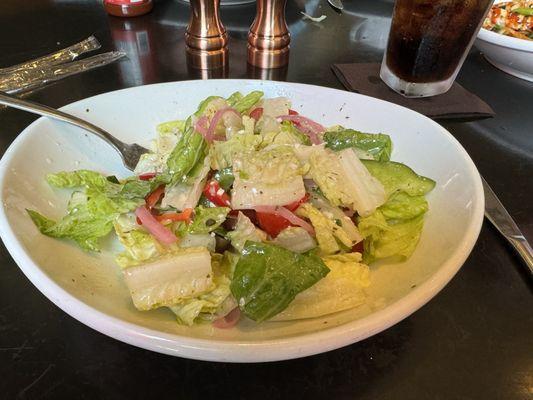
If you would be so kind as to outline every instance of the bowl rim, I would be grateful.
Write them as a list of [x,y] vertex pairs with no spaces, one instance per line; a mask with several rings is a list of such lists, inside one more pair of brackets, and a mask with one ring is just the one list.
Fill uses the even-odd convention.
[[[482,226],[484,214],[484,194],[479,173],[470,156],[453,135],[434,121],[412,110],[386,101],[354,93],[350,94],[401,108],[405,112],[417,114],[417,118],[425,119],[444,135],[466,162],[468,173],[472,176],[474,192],[471,221],[465,232],[463,241],[434,274],[403,297],[388,306],[365,317],[316,332],[311,332],[279,338],[256,341],[239,341],[195,338],[163,332],[122,320],[95,309],[67,292],[42,270],[25,250],[8,221],[4,203],[0,208],[0,235],[11,256],[28,279],[52,302],[72,317],[95,330],[120,341],[149,350],[171,355],[200,360],[224,362],[262,362],[283,360],[304,357],[343,347],[378,333],[401,321],[427,303],[453,278],[466,260],[475,245]],[[24,129],[11,144],[0,160],[0,189],[3,198],[5,191],[5,179],[12,161],[25,142],[45,118],[41,117]],[[350,92],[321,86],[297,83],[244,79],[209,80],[214,85],[218,82],[241,84],[257,83],[329,90],[346,94]],[[140,88],[134,87],[104,93],[86,98],[61,107],[65,111],[83,101],[108,94]],[[191,84],[206,84],[201,80],[158,83],[144,86]]]

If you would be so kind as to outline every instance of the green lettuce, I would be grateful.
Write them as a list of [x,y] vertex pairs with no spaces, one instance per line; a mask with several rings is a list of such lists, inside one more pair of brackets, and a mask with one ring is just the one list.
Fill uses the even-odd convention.
[[360,150],[373,159],[379,161],[386,161],[390,160],[392,149],[392,142],[389,135],[383,134],[373,134],[360,132],[352,129],[345,129],[341,128],[338,130],[326,132],[323,138],[327,147],[335,151],[339,151],[348,148],[354,148]]
[[240,252],[242,252],[244,246],[247,241],[262,242],[260,241],[266,240],[266,234],[262,231],[255,227],[255,226],[248,217],[241,212],[238,213],[237,223],[233,231],[227,233],[227,236],[231,241],[232,246]]
[[435,186],[435,181],[429,178],[417,174],[410,168],[402,163],[389,161],[390,162],[381,162],[370,160],[362,160],[362,162],[369,172],[382,183],[388,195],[398,191],[403,191],[410,196],[415,196],[424,195],[430,192]]
[[226,207],[209,207],[199,206],[195,208],[193,222],[188,224],[181,222],[178,226],[177,231],[180,236],[182,236],[186,233],[193,234],[204,234],[213,232],[216,229],[225,221],[230,209]]
[[246,242],[241,257],[236,265],[230,289],[240,308],[248,317],[257,322],[268,320],[285,309],[294,299],[298,293],[302,292],[312,286],[328,274],[329,269],[318,256],[299,254],[274,245],[255,242]]
[[104,176],[95,172],[81,170],[70,172],[63,172],[48,175],[47,180],[51,185],[61,188],[84,188],[84,192],[77,191],[72,194],[67,211],[67,215],[58,221],[54,221],[32,210],[27,210],[34,223],[43,234],[57,238],[65,238],[73,240],[85,250],[99,251],[99,239],[105,236],[112,230],[114,220],[120,215],[134,210],[145,202],[144,197],[153,189],[153,183],[134,179],[128,180],[123,183],[113,183]]
[[270,131],[263,134],[263,139],[261,145],[262,149],[263,148],[269,145],[275,144],[280,145],[292,145],[299,144],[306,145],[310,146],[311,144],[309,137],[297,129],[291,122],[287,121],[283,121],[280,125],[280,131]]
[[177,321],[182,324],[190,326],[196,321],[211,321],[220,316],[224,315],[237,305],[231,296],[230,285],[231,281],[229,277],[229,265],[226,257],[219,260],[220,256],[212,258],[213,281],[214,287],[212,290],[197,297],[185,300],[169,307],[175,313]]
[[183,134],[167,159],[167,174],[159,179],[168,181],[168,183],[173,184],[180,182],[186,179],[188,174],[198,165],[201,166],[208,151],[207,143],[199,133],[195,132],[192,127],[188,127]]
[[255,150],[260,144],[262,139],[261,136],[249,133],[242,134],[238,134],[232,135],[230,139],[226,141],[216,141],[211,145],[212,169],[217,170],[232,167],[234,160],[243,154]]
[[400,163],[394,162],[380,162],[366,160],[362,161],[372,175],[382,183],[388,195],[388,200],[371,215],[360,217],[358,227],[364,238],[364,261],[369,263],[377,259],[386,258],[395,256],[406,260],[416,248],[422,232],[425,214],[428,210],[428,203],[424,196],[434,188],[435,182],[428,178],[418,175],[410,168]]
[[239,99],[234,103],[233,108],[237,110],[240,113],[244,113],[256,104],[262,98],[264,93],[261,91],[253,91],[245,96]]
[[241,92],[233,92],[226,100],[227,102],[230,107],[234,107],[237,103],[239,101],[244,97]]

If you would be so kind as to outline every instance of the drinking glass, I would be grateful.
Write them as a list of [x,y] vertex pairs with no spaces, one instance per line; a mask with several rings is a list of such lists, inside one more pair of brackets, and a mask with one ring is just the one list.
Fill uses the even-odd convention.
[[448,91],[454,81],[492,3],[492,0],[396,0],[392,20],[387,48],[383,59],[380,74],[381,78],[390,88],[407,97],[424,97],[437,95]]

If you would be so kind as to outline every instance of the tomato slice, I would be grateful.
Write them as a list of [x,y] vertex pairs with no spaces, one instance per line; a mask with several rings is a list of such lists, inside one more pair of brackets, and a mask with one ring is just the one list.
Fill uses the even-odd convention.
[[229,195],[221,188],[219,182],[215,180],[210,180],[212,181],[208,182],[203,191],[204,196],[211,202],[216,205],[222,207],[229,207],[231,203]]
[[293,212],[302,204],[308,201],[309,197],[310,197],[309,193],[306,193],[301,199],[284,206],[286,208],[290,211]]
[[140,180],[144,180],[145,181],[153,179],[156,175],[156,173],[145,173],[138,176]]
[[259,108],[256,108],[250,112],[249,116],[255,120],[258,121],[261,117],[263,113],[263,108],[261,107],[257,107]]
[[297,111],[290,109],[289,110],[289,115],[299,115],[299,113]]
[[151,211],[152,209],[157,203],[161,197],[164,193],[165,187],[165,185],[161,185],[158,187],[151,193],[145,198],[147,210]]
[[260,227],[271,236],[275,238],[281,231],[293,225],[287,220],[283,217],[276,214],[259,212],[256,212],[257,221]]

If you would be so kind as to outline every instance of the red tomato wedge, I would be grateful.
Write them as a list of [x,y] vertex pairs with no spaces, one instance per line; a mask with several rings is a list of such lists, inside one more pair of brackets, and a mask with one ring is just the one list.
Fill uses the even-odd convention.
[[165,185],[161,185],[158,187],[145,198],[146,204],[147,209],[150,211],[157,203],[161,197],[164,193],[165,187]]
[[220,187],[219,182],[215,180],[210,180],[212,181],[208,182],[203,191],[204,196],[211,202],[216,205],[222,207],[229,207],[231,203],[230,202],[230,198],[228,194]]
[[149,180],[153,179],[156,175],[156,173],[154,172],[152,173],[145,173],[138,176],[140,180],[146,181]]
[[268,233],[270,236],[275,238],[281,231],[293,225],[285,218],[277,214],[260,212],[256,212],[257,221],[261,229]]

